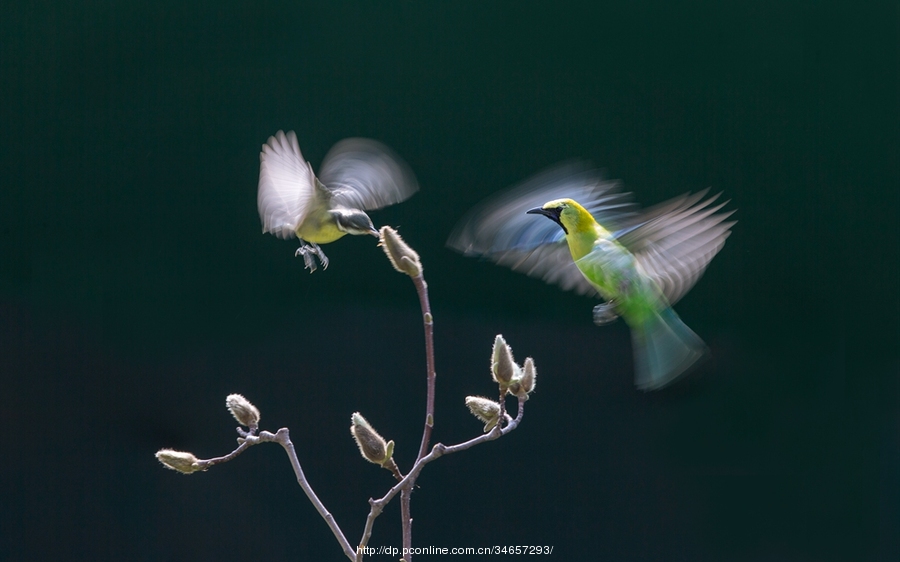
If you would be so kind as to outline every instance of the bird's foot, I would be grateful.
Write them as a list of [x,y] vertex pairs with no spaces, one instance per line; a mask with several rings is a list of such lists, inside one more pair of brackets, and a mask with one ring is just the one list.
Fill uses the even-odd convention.
[[302,246],[295,251],[295,256],[302,256],[305,264],[305,268],[310,270],[311,274],[317,269],[316,258],[318,258],[322,265],[323,269],[327,269],[329,263],[328,259],[318,245],[313,243],[309,243]]
[[598,326],[606,325],[615,321],[618,317],[618,315],[615,311],[615,301],[608,301],[597,305],[593,309],[593,322]]
[[316,253],[322,265],[323,270],[327,269],[329,264],[329,260],[322,250],[317,246],[315,246]]

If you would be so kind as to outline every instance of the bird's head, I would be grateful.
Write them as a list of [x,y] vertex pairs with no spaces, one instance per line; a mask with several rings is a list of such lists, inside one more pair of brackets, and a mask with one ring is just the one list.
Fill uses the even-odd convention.
[[346,233],[354,235],[367,235],[379,236],[378,232],[375,228],[369,216],[363,211],[356,209],[341,209],[332,212],[339,230]]
[[528,210],[527,213],[544,215],[560,225],[567,235],[571,232],[577,232],[584,227],[587,219],[593,220],[589,212],[572,199],[565,198],[550,201],[539,207]]

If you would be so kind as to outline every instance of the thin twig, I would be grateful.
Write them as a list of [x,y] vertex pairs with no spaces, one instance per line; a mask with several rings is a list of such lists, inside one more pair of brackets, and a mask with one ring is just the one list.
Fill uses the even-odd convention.
[[406,489],[411,489],[425,465],[446,454],[450,454],[466,450],[481,443],[494,440],[516,429],[523,419],[525,398],[521,396],[518,400],[518,410],[516,418],[512,419],[509,415],[505,416],[507,423],[502,429],[499,424],[490,431],[470,440],[451,446],[447,446],[441,443],[435,444],[429,454],[419,459],[405,477],[387,492],[387,494],[378,500],[370,499],[369,503],[371,507],[358,550],[359,554],[355,560],[359,562],[362,560],[362,551],[367,544],[371,536],[374,521],[382,512],[384,508],[397,494]]
[[369,501],[370,506],[370,511],[367,517],[363,533],[356,556],[355,562],[361,562],[364,555],[363,549],[368,543],[371,536],[374,520],[380,515],[383,510],[383,505],[370,498]]
[[404,479],[392,488],[379,502],[386,503],[411,481],[414,482],[425,465],[446,454],[450,454],[462,451],[484,442],[491,441],[507,434],[517,428],[523,416],[525,399],[520,398],[518,416],[512,420],[507,414],[506,418],[508,423],[501,429],[499,425],[495,426],[491,431],[465,442],[456,445],[448,446],[438,443],[434,445],[431,452],[416,463]]
[[502,388],[500,392],[498,403],[500,407],[500,415],[503,420],[507,419],[508,417],[505,406],[506,398],[508,394],[508,389]]
[[400,504],[402,527],[403,525],[402,543],[404,555],[404,560],[408,562],[411,558],[411,548],[412,544],[411,531],[412,524],[411,509],[410,503],[411,501],[412,485],[414,485],[414,480],[407,486],[401,489],[401,495]]
[[431,312],[427,286],[424,278],[421,274],[412,278],[418,295],[423,316],[424,334],[425,332],[427,390],[426,407],[426,416],[422,439],[417,460],[425,456],[427,452],[434,423],[434,411],[436,376],[434,353],[433,328],[433,316]]
[[[427,286],[424,276],[420,273],[416,276],[411,276],[419,298],[423,321],[426,355],[426,381],[427,385],[426,402],[426,415],[420,447],[416,460],[420,460],[427,454],[434,422],[434,411],[436,376],[434,353],[433,330],[433,316],[431,312]],[[403,551],[408,553],[411,549],[412,541],[411,494],[413,489],[414,481],[413,479],[401,495],[401,522]],[[407,555],[406,560],[411,560],[411,555]]]
[[315,507],[319,514],[323,517],[344,551],[345,555],[352,561],[355,556],[355,550],[346,538],[333,516],[319,499],[306,479],[301,467],[294,447],[289,437],[289,433],[287,428],[281,428],[274,437],[275,441],[282,445],[286,452],[289,458],[299,484]]
[[396,463],[393,458],[387,460],[387,465],[384,467],[392,473],[397,481],[401,481],[404,476]]
[[254,444],[245,440],[243,440],[235,450],[225,456],[213,458],[212,459],[200,460],[197,464],[204,470],[221,463],[227,462],[235,458]]
[[233,452],[222,457],[197,461],[204,469],[217,464],[232,460],[251,446],[263,443],[273,442],[281,445],[288,456],[298,482],[310,501],[328,525],[341,546],[345,554],[351,561],[356,560],[356,553],[353,547],[346,538],[333,516],[325,507],[308,482],[301,467],[287,428],[281,428],[275,433],[263,431],[256,435],[238,428],[238,432],[241,436],[239,440],[240,444]]

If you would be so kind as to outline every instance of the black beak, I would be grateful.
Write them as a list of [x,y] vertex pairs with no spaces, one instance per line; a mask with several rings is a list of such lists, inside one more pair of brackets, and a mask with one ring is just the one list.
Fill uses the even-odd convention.
[[549,209],[547,209],[540,207],[536,207],[525,212],[528,214],[539,214],[545,216],[550,219],[557,223],[563,229],[566,234],[568,234],[567,230],[560,220],[561,208],[557,207]]

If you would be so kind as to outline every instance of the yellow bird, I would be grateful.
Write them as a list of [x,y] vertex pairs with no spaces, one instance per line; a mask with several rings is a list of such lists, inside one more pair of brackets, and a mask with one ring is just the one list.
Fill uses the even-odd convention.
[[321,181],[314,173],[312,167],[302,156],[295,133],[279,131],[262,146],[257,204],[264,233],[271,233],[282,239],[299,238],[301,243],[295,254],[304,258],[305,266],[311,273],[317,269],[316,256],[326,269],[329,261],[319,246],[337,240],[347,234],[379,236],[366,210],[374,210],[405,200],[418,190],[416,178],[404,161],[385,145],[371,139],[349,138],[336,143],[325,156],[320,171]]
[[[662,388],[680,376],[706,352],[706,345],[670,308],[695,284],[728,237],[734,221],[725,221],[734,211],[720,212],[725,203],[715,203],[718,196],[706,197],[706,192],[684,195],[642,212],[627,193],[619,191],[619,182],[603,180],[599,172],[575,163],[555,168],[479,205],[460,222],[447,244],[464,254],[481,256],[566,289],[606,300],[593,308],[594,323],[604,325],[621,316],[631,329],[635,362],[635,386],[646,391]],[[528,215],[540,214],[552,220],[546,222]]]

